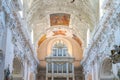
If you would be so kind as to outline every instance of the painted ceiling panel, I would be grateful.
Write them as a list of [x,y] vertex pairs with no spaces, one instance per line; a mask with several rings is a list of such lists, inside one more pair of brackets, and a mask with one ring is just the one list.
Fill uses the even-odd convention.
[[69,14],[61,13],[56,13],[54,14],[50,14],[50,24],[51,26],[58,25],[62,25],[69,26],[70,19],[70,15]]

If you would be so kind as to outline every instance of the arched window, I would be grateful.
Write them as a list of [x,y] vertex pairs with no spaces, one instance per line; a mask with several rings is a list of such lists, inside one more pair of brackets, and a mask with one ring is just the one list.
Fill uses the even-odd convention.
[[60,41],[57,41],[54,45],[52,49],[52,55],[55,56],[67,56],[68,54],[68,50],[66,46],[62,40],[58,40]]

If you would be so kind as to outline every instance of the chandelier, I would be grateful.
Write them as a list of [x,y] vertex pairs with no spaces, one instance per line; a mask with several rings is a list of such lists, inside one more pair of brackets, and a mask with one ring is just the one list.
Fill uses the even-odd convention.
[[114,49],[110,51],[112,52],[111,53],[110,57],[112,61],[113,64],[120,63],[120,46],[114,45]]

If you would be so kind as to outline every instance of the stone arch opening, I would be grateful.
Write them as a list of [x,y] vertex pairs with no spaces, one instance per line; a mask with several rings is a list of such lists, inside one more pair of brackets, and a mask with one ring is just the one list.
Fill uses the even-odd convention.
[[13,70],[12,74],[13,80],[22,80],[23,78],[23,65],[21,61],[18,57],[15,57],[13,60]]
[[105,59],[104,59],[101,65],[100,72],[100,80],[112,80],[113,78],[112,68],[112,64],[111,59],[107,58]]

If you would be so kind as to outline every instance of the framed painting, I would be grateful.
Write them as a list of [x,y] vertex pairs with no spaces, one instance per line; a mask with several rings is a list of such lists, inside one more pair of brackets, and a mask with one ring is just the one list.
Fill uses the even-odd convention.
[[69,26],[70,18],[70,14],[62,13],[56,13],[54,14],[50,14],[50,24],[51,26],[62,25]]

